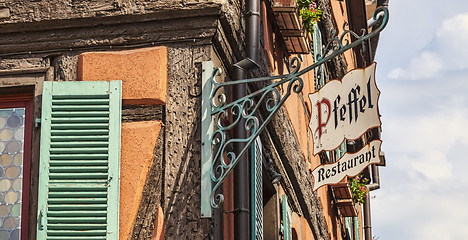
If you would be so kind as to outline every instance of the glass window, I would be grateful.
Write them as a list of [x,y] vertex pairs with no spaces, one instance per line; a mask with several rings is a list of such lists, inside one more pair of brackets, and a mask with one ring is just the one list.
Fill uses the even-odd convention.
[[19,96],[0,96],[0,239],[16,240],[27,239],[29,200],[29,177],[31,145],[31,132],[32,102],[31,96],[21,95]]
[[23,173],[24,135],[24,128],[25,108],[5,108],[0,110],[0,153],[1,151],[0,161],[0,239],[20,239],[21,222],[22,186]]

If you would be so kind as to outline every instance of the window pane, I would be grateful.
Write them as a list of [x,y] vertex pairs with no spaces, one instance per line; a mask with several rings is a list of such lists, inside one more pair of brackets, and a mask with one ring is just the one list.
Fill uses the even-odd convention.
[[24,125],[25,112],[25,108],[6,108],[0,110],[0,239],[20,239],[21,213],[23,166]]

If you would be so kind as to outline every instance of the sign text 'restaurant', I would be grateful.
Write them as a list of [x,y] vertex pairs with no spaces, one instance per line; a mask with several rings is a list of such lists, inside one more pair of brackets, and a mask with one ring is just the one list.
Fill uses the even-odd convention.
[[371,164],[380,162],[380,154],[381,140],[374,140],[367,145],[359,151],[353,154],[347,153],[334,163],[322,165],[316,168],[312,172],[314,182],[313,191],[324,185],[332,184],[340,182],[344,177],[348,176],[352,177],[357,175],[365,168]]

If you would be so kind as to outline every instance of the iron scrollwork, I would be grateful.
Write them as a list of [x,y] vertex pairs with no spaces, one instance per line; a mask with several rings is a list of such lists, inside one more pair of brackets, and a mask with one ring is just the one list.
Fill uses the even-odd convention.
[[[343,33],[338,37],[336,31],[332,32],[332,38],[322,51],[323,56],[318,56],[315,63],[301,70],[301,63],[297,57],[292,58],[289,64],[290,73],[285,75],[240,80],[224,82],[217,82],[215,77],[220,76],[221,72],[219,68],[214,69],[210,81],[213,87],[209,100],[212,110],[212,117],[214,118],[215,130],[211,136],[210,141],[215,152],[210,171],[210,175],[213,185],[210,197],[210,203],[213,208],[217,208],[224,200],[223,194],[216,194],[217,189],[221,186],[227,175],[232,171],[239,161],[240,157],[244,155],[255,140],[270,121],[274,115],[292,93],[301,93],[304,84],[301,76],[335,57],[373,37],[382,31],[388,23],[388,9],[385,7],[378,7],[373,15],[373,19],[381,23],[374,31],[366,35],[365,29],[360,36],[346,28],[347,24],[343,25]],[[227,104],[224,90],[226,87],[240,84],[255,83],[258,82],[265,82],[270,84],[265,87]],[[228,132],[241,122],[241,118],[245,120],[245,130],[250,134],[246,139],[233,139],[229,137]],[[245,143],[244,147],[241,151],[237,153],[232,150],[231,146],[237,143]],[[256,116],[259,112],[261,108],[267,117],[261,122]],[[353,36],[356,40],[349,42],[346,36]],[[285,90],[281,93],[280,88]]]

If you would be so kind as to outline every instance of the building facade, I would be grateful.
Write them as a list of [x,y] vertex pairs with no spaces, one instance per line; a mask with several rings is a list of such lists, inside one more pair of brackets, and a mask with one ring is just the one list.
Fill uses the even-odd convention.
[[[345,152],[356,152],[358,145],[379,137],[380,129],[371,129],[361,138],[334,151],[313,155],[313,143],[309,126],[311,107],[307,94],[315,92],[328,81],[342,78],[350,69],[366,67],[372,63],[378,39],[373,38],[304,75],[302,91],[291,95],[272,117],[255,145],[257,152],[247,153],[243,161],[247,164],[247,187],[239,190],[238,173],[228,175],[219,190],[224,196],[222,207],[214,209],[211,217],[203,216],[201,211],[204,191],[202,184],[202,142],[206,134],[202,129],[202,114],[204,61],[223,70],[220,81],[229,81],[288,74],[296,68],[293,58],[300,59],[302,67],[311,65],[323,54],[322,50],[334,37],[332,30],[341,36],[345,22],[353,32],[372,31],[368,21],[376,7],[385,5],[386,1],[317,0],[315,8],[324,11],[312,34],[305,31],[296,0],[276,0],[251,1],[233,0],[165,0],[151,1],[129,0],[47,1],[23,0],[0,2],[0,152],[1,156],[0,199],[0,239],[244,239],[253,237],[258,239],[364,239],[365,206],[354,202],[348,178],[336,185],[323,187],[314,192],[310,171],[319,165],[336,161]],[[238,207],[239,192],[259,205],[256,213],[251,206]],[[270,83],[246,84],[244,95],[263,88]],[[239,235],[239,226],[246,223],[237,215],[246,215],[251,221],[246,225],[247,235]],[[237,99],[234,87],[223,90],[228,102]],[[377,185],[380,181],[369,167],[363,174]],[[251,70],[239,69],[243,59],[251,59],[254,66]],[[256,118],[266,119],[269,112],[259,111]],[[261,166],[256,170],[248,165],[256,160]],[[251,185],[256,176],[260,176],[261,185]],[[283,97],[287,89],[278,87],[278,91]],[[231,136],[236,136],[238,130],[230,130]],[[349,41],[356,40],[347,34]]]

